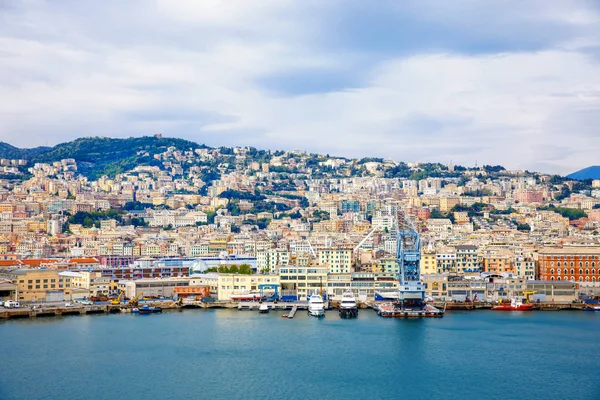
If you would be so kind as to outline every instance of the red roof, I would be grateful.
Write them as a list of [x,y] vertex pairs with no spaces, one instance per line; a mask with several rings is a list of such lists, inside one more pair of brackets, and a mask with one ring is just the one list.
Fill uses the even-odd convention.
[[60,262],[60,260],[56,259],[24,259],[26,260],[22,260],[25,265],[30,266],[40,266],[41,264],[56,263]]
[[22,261],[18,260],[1,260],[0,263],[0,267],[5,266],[16,266],[23,265]]
[[94,258],[73,258],[69,260],[69,262],[74,263],[99,263],[98,259]]

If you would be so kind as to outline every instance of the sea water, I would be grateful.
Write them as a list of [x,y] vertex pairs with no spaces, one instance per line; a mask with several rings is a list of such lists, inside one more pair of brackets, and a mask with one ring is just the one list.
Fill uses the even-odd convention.
[[281,312],[259,313],[255,311],[221,310],[185,310],[151,315],[101,315],[41,318],[0,322],[0,400],[27,399],[69,400],[80,399],[128,399],[132,400],[167,399],[476,399],[600,399],[600,313],[567,311],[515,313],[486,311],[448,312],[442,319],[399,320],[379,318],[372,310],[361,310],[358,319],[340,319],[335,311],[330,311],[320,320],[300,311],[293,320],[281,318]]

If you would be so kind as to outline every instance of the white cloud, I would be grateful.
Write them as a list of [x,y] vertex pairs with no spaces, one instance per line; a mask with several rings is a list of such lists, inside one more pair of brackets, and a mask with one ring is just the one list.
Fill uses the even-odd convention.
[[[57,11],[43,2],[33,2],[23,9],[8,9],[8,24],[0,30],[0,140],[29,147],[91,135],[126,136],[159,132],[215,145],[235,144],[274,148],[297,148],[348,156],[382,156],[409,161],[422,160],[474,164],[494,164],[564,173],[595,163],[600,145],[597,112],[600,108],[600,60],[579,50],[596,42],[598,13],[583,14],[579,6],[562,21],[571,28],[582,26],[582,33],[543,49],[500,53],[440,51],[407,55],[390,53],[371,60],[361,49],[333,48],[322,45],[332,10],[316,2],[305,7],[296,2],[226,2],[212,1],[157,2],[155,7],[145,7],[146,1],[122,10],[109,33],[98,29],[112,8],[89,11],[79,3]],[[318,93],[298,94],[269,90],[260,80],[279,74],[289,76],[289,83],[301,85],[304,72],[334,74],[356,64],[347,87]],[[557,7],[547,7],[542,19],[558,19]],[[459,14],[454,19],[466,23]]]

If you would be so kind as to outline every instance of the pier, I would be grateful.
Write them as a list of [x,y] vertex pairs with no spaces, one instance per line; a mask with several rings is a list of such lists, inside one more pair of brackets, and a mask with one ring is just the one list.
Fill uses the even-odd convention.
[[298,309],[298,306],[296,305],[295,304],[291,311],[288,315],[287,319],[293,319]]

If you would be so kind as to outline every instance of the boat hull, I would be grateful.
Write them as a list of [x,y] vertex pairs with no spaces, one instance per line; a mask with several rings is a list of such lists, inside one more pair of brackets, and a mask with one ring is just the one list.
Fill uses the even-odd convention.
[[355,318],[358,316],[358,310],[357,306],[352,308],[339,308],[338,313],[339,311],[339,316],[346,319]]
[[492,310],[497,311],[530,311],[534,308],[532,304],[522,304],[517,306],[509,305],[500,305],[492,307]]
[[324,317],[325,314],[324,309],[310,309],[309,308],[308,313],[310,316],[319,317]]

